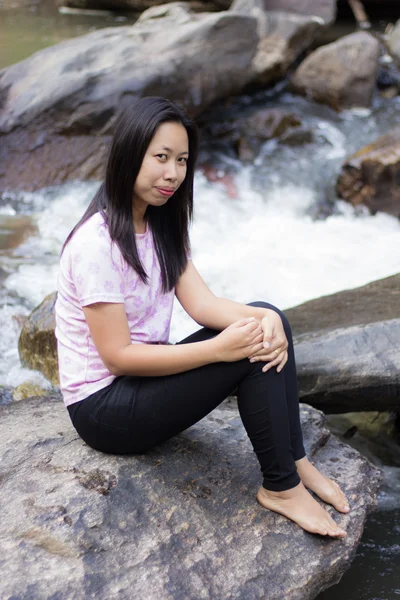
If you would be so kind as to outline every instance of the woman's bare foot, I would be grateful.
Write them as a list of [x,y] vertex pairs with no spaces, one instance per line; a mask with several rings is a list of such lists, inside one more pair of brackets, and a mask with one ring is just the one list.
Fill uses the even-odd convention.
[[305,530],[312,533],[334,537],[342,538],[347,535],[345,531],[339,527],[328,513],[318,503],[305,488],[301,481],[295,488],[281,492],[274,492],[261,487],[257,494],[257,500],[262,506],[280,514],[290,519],[298,524]]
[[320,473],[316,467],[310,463],[306,456],[305,457],[296,462],[297,471],[304,486],[312,491],[325,502],[332,505],[337,510],[343,513],[348,513],[350,509],[347,499],[345,495],[337,484]]

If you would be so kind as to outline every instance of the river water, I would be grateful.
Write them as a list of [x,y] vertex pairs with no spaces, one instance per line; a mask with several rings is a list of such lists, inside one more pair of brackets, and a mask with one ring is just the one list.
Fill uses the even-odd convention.
[[[394,218],[382,213],[372,216],[362,208],[356,209],[335,197],[334,186],[339,167],[347,155],[400,123],[400,97],[389,100],[376,97],[372,110],[348,111],[338,115],[326,107],[317,106],[287,92],[284,85],[271,91],[236,99],[230,106],[212,110],[207,118],[215,123],[230,116],[244,115],[258,106],[279,107],[299,115],[304,127],[313,131],[313,143],[296,146],[271,141],[264,144],[253,165],[245,166],[238,162],[227,147],[205,137],[201,158],[218,172],[229,174],[229,187],[223,181],[211,183],[200,170],[195,175],[195,217],[191,235],[193,260],[204,278],[216,294],[244,302],[264,299],[285,308],[322,295],[362,285],[376,279],[400,272],[400,222]],[[41,375],[22,368],[18,360],[17,342],[22,318],[55,288],[60,250],[65,237],[82,213],[98,186],[96,182],[73,182],[34,193],[17,194],[11,190],[0,198],[0,240],[4,241],[0,255],[0,329],[0,385],[11,388],[27,380],[49,387]],[[359,433],[349,441],[384,470],[384,483],[379,499],[379,511],[369,518],[355,561],[340,583],[319,596],[319,600],[332,600],[340,595],[343,600],[394,600],[400,596],[400,583],[398,578],[400,519],[400,447],[393,443],[383,456],[378,450],[379,445],[366,434]],[[193,323],[176,305],[170,339],[176,341],[196,329]],[[330,416],[328,425],[342,437],[351,426],[345,417]],[[67,37],[104,25],[104,21],[90,26],[85,20],[78,32],[61,34]],[[7,237],[10,231],[18,234]]]

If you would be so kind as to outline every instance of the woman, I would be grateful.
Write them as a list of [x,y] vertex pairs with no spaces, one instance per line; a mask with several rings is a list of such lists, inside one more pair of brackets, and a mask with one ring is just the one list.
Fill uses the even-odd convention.
[[[176,104],[161,98],[144,98],[124,112],[117,123],[108,161],[105,180],[82,218],[67,238],[61,258],[56,318],[61,390],[73,424],[84,441],[97,450],[118,454],[141,453],[170,438],[199,421],[237,388],[240,415],[260,464],[264,481],[256,496],[260,504],[293,520],[307,531],[339,538],[347,535],[311,495],[307,488],[345,514],[349,511],[347,500],[337,484],[324,477],[306,458],[301,433],[293,346],[289,324],[281,311],[266,303],[246,305],[215,297],[198,274],[190,257],[188,227],[192,214],[194,172],[198,148],[198,132],[196,126]],[[176,345],[167,344],[174,294],[189,315],[203,328]]]

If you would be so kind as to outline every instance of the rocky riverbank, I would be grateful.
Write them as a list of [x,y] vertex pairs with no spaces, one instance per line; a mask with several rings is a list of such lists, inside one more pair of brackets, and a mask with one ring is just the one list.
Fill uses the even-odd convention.
[[[236,0],[230,8],[214,13],[195,13],[187,3],[179,2],[153,7],[144,12],[133,26],[105,29],[64,42],[38,52],[26,60],[0,71],[0,190],[31,190],[75,179],[101,179],[108,145],[117,112],[142,95],[165,95],[182,103],[192,115],[199,115],[216,102],[251,89],[264,89],[287,77],[295,91],[340,110],[356,107],[369,107],[378,91],[377,83],[385,81],[384,92],[389,85],[391,94],[399,94],[400,80],[386,72],[388,63],[398,58],[398,25],[386,37],[364,32],[352,34],[308,53],[336,14],[335,2],[328,0],[324,3],[277,0],[266,9],[260,0]],[[373,151],[374,169],[370,167],[371,157],[363,153],[365,160],[357,162],[358,157],[349,157],[337,186],[338,193],[356,204],[361,200],[373,209],[387,210],[392,214],[399,214],[399,199],[392,188],[389,209],[384,200],[390,186],[389,180],[398,177],[398,133],[383,146],[379,141]],[[254,160],[254,149],[248,153],[246,139],[238,154],[246,160]]]
[[[321,469],[341,483],[352,501],[351,517],[335,515],[350,533],[345,543],[306,535],[292,524],[259,508],[253,499],[259,480],[258,468],[231,401],[200,424],[145,457],[110,457],[91,451],[76,436],[58,396],[23,399],[41,392],[23,385],[16,390],[4,389],[5,401],[20,399],[0,409],[0,496],[3,509],[0,519],[5,594],[12,597],[105,598],[121,597],[170,598],[233,598],[310,599],[337,581],[353,559],[368,511],[374,507],[379,477],[376,470],[357,453],[328,434],[320,413],[303,404],[302,421],[308,453]],[[378,98],[398,98],[398,26],[383,38],[372,33],[346,37],[326,48],[322,58],[313,50],[335,11],[335,2],[273,1],[278,11],[265,11],[259,2],[241,3],[215,14],[194,14],[182,3],[150,10],[134,28],[127,27],[121,34],[109,30],[56,46],[0,73],[0,190],[26,190],[73,179],[100,179],[116,111],[134,98],[151,93],[171,94],[201,119],[207,106],[229,106],[231,94],[267,89],[279,82],[292,80],[292,89],[336,109],[338,121],[362,102],[365,115]],[[354,290],[311,301],[287,312],[294,330],[302,399],[328,412],[373,410],[399,412],[399,330],[398,293],[399,275]],[[250,105],[244,95],[247,113],[221,134],[243,163],[253,164],[266,141],[303,147],[293,161],[317,150],[312,141],[326,134],[324,152],[329,154],[340,132],[307,127],[295,107],[270,111]],[[398,216],[399,199],[393,182],[398,176],[398,132],[371,148],[366,138],[358,146],[368,145],[360,154],[352,147],[338,176],[337,193],[357,205],[361,201],[374,213],[381,209]],[[29,318],[20,341],[21,360],[57,383],[52,296]],[[9,252],[37,231],[35,215],[15,219],[12,214],[0,236],[12,259],[1,264],[2,283],[21,258]],[[26,261],[46,262],[46,256],[35,254],[35,242],[20,252]],[[204,170],[205,176],[224,182],[235,199],[234,183],[215,170]],[[330,92],[322,98],[310,74],[315,67]],[[282,246],[278,238],[270,249],[266,240],[265,254],[275,257]],[[282,207],[289,199],[281,175]],[[19,204],[12,194],[7,197],[10,211]],[[281,285],[287,276],[283,262],[282,278],[267,276]],[[154,47],[158,54],[151,64],[147,57]],[[11,320],[22,321],[24,312],[15,312]],[[24,293],[11,287],[11,300]],[[349,438],[359,425],[346,425]],[[307,85],[294,86],[301,73]],[[340,246],[342,230],[331,244]],[[359,49],[369,47],[368,61]],[[362,245],[355,260],[362,261]],[[31,285],[39,285],[40,274]],[[296,95],[296,102],[308,102]]]

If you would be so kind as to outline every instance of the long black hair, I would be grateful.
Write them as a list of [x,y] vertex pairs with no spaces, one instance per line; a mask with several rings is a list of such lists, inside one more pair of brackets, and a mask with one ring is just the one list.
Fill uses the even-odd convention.
[[137,249],[132,214],[132,204],[134,185],[148,147],[157,129],[162,123],[173,122],[182,124],[187,132],[189,144],[189,154],[185,179],[171,198],[164,205],[157,207],[149,205],[146,210],[146,220],[152,232],[161,270],[163,292],[173,290],[186,266],[189,249],[188,227],[193,215],[193,183],[195,166],[198,153],[199,133],[196,125],[176,103],[160,97],[144,97],[127,108],[117,120],[106,168],[105,179],[80,220],[66,239],[63,249],[79,227],[97,212],[101,213],[108,226],[110,237],[118,246],[125,260],[137,273],[144,283],[148,283],[148,276],[140,260]]

